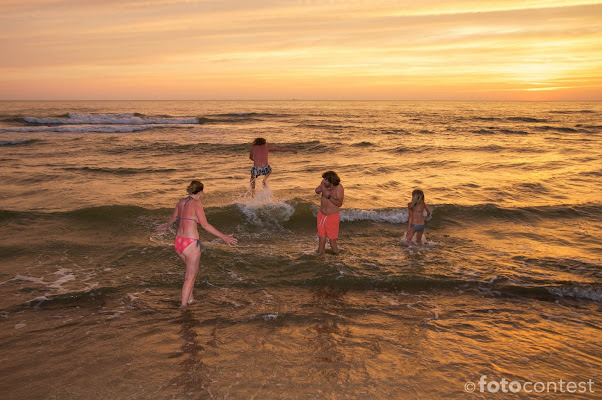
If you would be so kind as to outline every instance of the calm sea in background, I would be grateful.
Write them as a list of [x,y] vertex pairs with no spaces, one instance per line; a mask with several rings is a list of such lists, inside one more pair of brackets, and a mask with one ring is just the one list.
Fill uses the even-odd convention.
[[[5,398],[226,399],[341,399],[466,398],[465,384],[487,376],[487,381],[548,382],[595,382],[593,390],[602,391],[601,279],[602,241],[602,103],[442,102],[279,102],[177,101],[83,102],[0,102],[0,386]],[[173,250],[174,229],[159,234],[154,228],[165,221],[192,178],[205,183],[204,207],[209,221],[222,232],[235,234],[240,244],[232,248],[201,229],[203,252],[195,292],[196,302],[187,313],[177,310],[185,268]],[[341,214],[340,255],[317,256],[316,217],[320,198],[313,192],[325,170],[337,170],[346,190]],[[298,154],[274,152],[269,156],[273,171],[268,187],[253,199],[248,193],[250,141],[263,136],[271,145],[296,148]],[[407,226],[407,204],[414,188],[422,188],[433,214],[426,227],[426,246],[403,246],[399,241]],[[509,394],[478,391],[471,398],[507,398]],[[556,394],[554,398],[594,398],[592,393]],[[512,397],[532,397],[523,391]]]

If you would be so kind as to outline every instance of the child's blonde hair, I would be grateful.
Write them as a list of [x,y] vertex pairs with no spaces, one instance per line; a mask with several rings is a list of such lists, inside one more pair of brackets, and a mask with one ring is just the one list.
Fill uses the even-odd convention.
[[424,195],[423,191],[419,189],[415,189],[412,193],[412,198],[411,205],[410,205],[412,209],[424,202]]

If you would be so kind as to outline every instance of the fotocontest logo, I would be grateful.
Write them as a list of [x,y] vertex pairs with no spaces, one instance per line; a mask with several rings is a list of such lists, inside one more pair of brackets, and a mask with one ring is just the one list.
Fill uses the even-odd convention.
[[533,382],[529,381],[525,382],[513,381],[509,381],[503,378],[499,381],[492,380],[488,380],[487,375],[482,375],[476,383],[469,381],[465,383],[464,388],[465,392],[470,393],[474,392],[487,393],[520,393],[518,392],[530,393],[595,393],[594,387],[595,383],[592,379],[578,382],[572,381],[565,381],[562,379],[555,381],[541,382],[543,381]]

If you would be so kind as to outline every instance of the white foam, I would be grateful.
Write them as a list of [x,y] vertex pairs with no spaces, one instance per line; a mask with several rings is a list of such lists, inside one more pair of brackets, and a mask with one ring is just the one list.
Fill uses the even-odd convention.
[[396,209],[374,210],[352,209],[342,209],[340,213],[340,220],[343,222],[362,221],[364,220],[377,222],[400,223],[404,223],[408,221],[408,216],[407,209],[401,209],[403,208]]
[[0,133],[10,132],[15,133],[28,133],[45,132],[68,133],[128,133],[142,131],[152,129],[157,126],[151,125],[142,126],[122,125],[113,126],[111,125],[92,125],[70,126],[59,125],[57,126],[28,126],[4,128],[0,128]]
[[[75,276],[72,274],[65,274],[65,275],[58,279],[56,281],[49,284],[48,287],[53,288],[58,290],[62,289],[62,285],[70,281],[75,279]],[[60,274],[60,272],[56,272],[55,274]]]
[[271,189],[267,186],[262,190],[256,192],[255,196],[251,198],[247,197],[236,203],[235,204],[246,217],[249,222],[257,226],[280,226],[280,223],[288,221],[295,212],[295,207],[282,201],[278,201],[273,198]]
[[0,146],[5,146],[23,144],[28,143],[34,140],[32,139],[23,139],[21,140],[0,140]]
[[28,301],[23,304],[30,306],[34,303],[37,303],[35,304],[36,308],[38,306],[45,301],[48,301],[52,299],[52,297],[42,296],[35,298]]
[[400,304],[399,302],[395,300],[388,296],[384,295],[380,298],[386,301],[391,305],[395,306],[399,306]]
[[239,277],[237,274],[231,271],[229,271],[229,274],[232,279],[241,282],[239,281],[244,281],[244,278]]
[[15,280],[23,281],[27,281],[41,284],[46,285],[46,281],[45,283],[42,278],[30,277],[28,277],[17,274],[15,277],[4,282],[2,283],[4,283]]
[[29,123],[44,124],[73,125],[95,125],[99,124],[106,125],[150,125],[189,124],[199,124],[198,118],[184,118],[162,117],[144,117],[133,114],[85,114],[69,113],[68,118],[36,117],[25,117],[24,120]]
[[[46,282],[41,278],[24,276],[17,274],[15,277],[3,282],[0,282],[0,285],[13,281],[23,281],[37,283],[59,291],[63,290],[62,285],[70,281],[75,280],[75,275],[71,273],[71,270],[64,268],[62,268],[52,274],[57,275],[63,275],[56,280],[52,282]],[[35,299],[31,301],[39,300]]]
[[599,290],[594,288],[580,287],[553,287],[546,290],[552,294],[561,297],[565,297],[565,296],[584,299],[591,300],[598,302],[602,302],[602,294]]
[[125,311],[116,311],[111,315],[106,317],[106,319],[110,320],[119,318],[120,317],[124,314],[125,314]]
[[136,293],[127,293],[126,295],[126,299],[131,303],[133,303],[139,299],[139,292],[134,292]]

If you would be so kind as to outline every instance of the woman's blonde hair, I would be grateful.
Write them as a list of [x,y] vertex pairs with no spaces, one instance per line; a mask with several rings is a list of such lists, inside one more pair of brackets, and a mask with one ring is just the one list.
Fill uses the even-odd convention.
[[202,191],[203,191],[204,186],[201,182],[197,180],[193,180],[187,188],[186,190],[188,194],[196,194]]
[[424,202],[424,195],[423,191],[419,189],[415,189],[412,193],[412,198],[411,205],[410,205],[412,209]]

